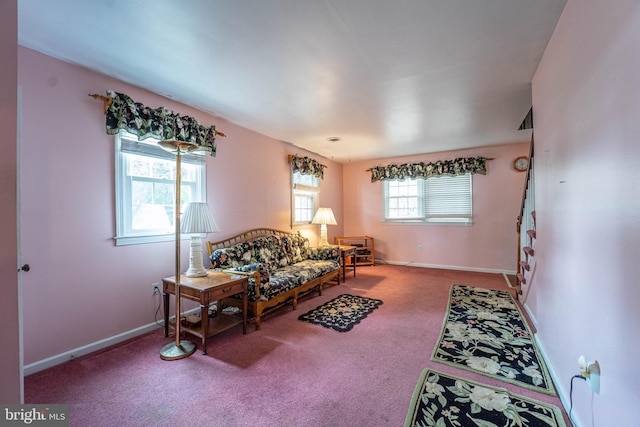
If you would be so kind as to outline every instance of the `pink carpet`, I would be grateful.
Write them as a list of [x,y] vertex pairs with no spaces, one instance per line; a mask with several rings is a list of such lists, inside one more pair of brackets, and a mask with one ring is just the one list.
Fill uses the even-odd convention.
[[[72,426],[319,426],[402,426],[413,391],[423,368],[427,367],[499,387],[561,407],[559,399],[431,361],[430,356],[439,336],[446,309],[450,286],[455,283],[498,289],[507,289],[503,275],[385,265],[358,268],[358,278],[348,277],[346,283],[325,288],[321,297],[316,296],[302,300],[294,312],[289,306],[266,318],[257,333],[251,325],[243,337],[240,325],[210,339],[206,356],[199,350],[189,358],[171,362],[160,360],[159,351],[172,338],[165,338],[160,330],[91,355],[80,358],[25,378],[25,403],[70,404],[70,422]],[[335,297],[343,292],[383,300],[383,304],[349,332],[343,333],[297,320],[298,316]]]

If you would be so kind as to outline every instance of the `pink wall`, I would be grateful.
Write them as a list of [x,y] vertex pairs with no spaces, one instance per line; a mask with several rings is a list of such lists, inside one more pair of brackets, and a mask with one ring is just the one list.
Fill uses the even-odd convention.
[[2,62],[0,69],[0,129],[2,129],[0,165],[0,181],[3,187],[3,201],[0,205],[0,242],[0,271],[2,279],[0,281],[0,310],[2,321],[0,329],[0,339],[1,345],[0,355],[0,402],[7,404],[21,404],[22,396],[21,349],[19,327],[19,292],[17,266],[18,264],[17,219],[17,160],[17,96],[18,92],[17,83],[17,1],[0,1],[0,55]]
[[[638,133],[640,98],[637,88],[640,74],[640,5],[637,0],[584,0],[568,2],[533,80],[533,91],[536,144],[537,273],[531,284],[532,295],[527,303],[537,322],[538,336],[560,381],[560,388],[567,404],[571,376],[578,373],[577,360],[580,355],[599,360],[602,369],[601,392],[593,398],[594,426],[637,426],[640,419],[640,371],[636,368],[640,345],[640,309],[640,290],[637,267],[640,250],[640,175],[638,171],[640,144]],[[590,425],[592,395],[584,382],[574,386],[574,417],[581,426]]]
[[[25,363],[29,364],[152,322],[157,301],[150,295],[149,284],[173,273],[173,243],[114,247],[113,139],[105,135],[101,104],[86,95],[111,88],[128,93],[138,101],[154,106],[163,105],[217,126],[229,136],[219,140],[218,156],[208,160],[208,200],[223,232],[209,236],[216,240],[257,225],[287,229],[289,203],[287,153],[310,155],[328,165],[320,205],[332,207],[340,224],[329,228],[329,238],[343,234],[369,234],[375,237],[379,257],[392,261],[480,269],[509,270],[515,269],[515,224],[524,176],[511,170],[511,159],[527,152],[526,144],[340,165],[121,82],[61,62],[26,49],[18,49],[19,82],[23,87],[22,150],[22,260],[31,264],[33,271],[23,275]],[[567,403],[570,376],[577,373],[576,360],[580,354],[600,361],[603,371],[601,393],[593,398],[595,425],[635,425],[640,417],[637,387],[640,375],[634,367],[640,348],[638,337],[640,289],[634,273],[640,246],[640,180],[636,164],[640,154],[637,127],[640,100],[635,89],[640,71],[640,7],[635,0],[569,1],[533,81],[534,113],[536,120],[536,208],[538,213],[537,270],[527,304],[537,323],[538,336]],[[493,156],[488,175],[474,177],[476,223],[472,227],[387,225],[381,223],[381,183],[371,183],[368,168],[378,164],[446,158],[472,155]],[[3,341],[1,402],[19,401],[20,385],[15,366],[19,366],[16,281],[15,210],[8,197],[0,212],[3,219],[2,272]],[[0,84],[0,120],[5,130],[15,123],[11,59],[15,44],[15,2],[1,2],[3,77]],[[574,388],[574,417],[583,425],[589,425],[591,395],[583,382]],[[16,174],[13,137],[5,135],[2,165],[4,187],[12,189]],[[318,228],[309,226],[302,231],[315,240]],[[183,265],[187,265],[188,243],[183,242]],[[238,176],[239,163],[248,164]]]
[[[30,364],[127,331],[153,323],[158,299],[151,296],[150,284],[174,273],[174,242],[115,247],[114,242],[114,138],[106,135],[102,104],[87,95],[111,89],[129,94],[137,101],[153,107],[165,106],[183,114],[195,117],[203,124],[215,124],[227,137],[218,139],[218,156],[207,160],[207,200],[222,231],[208,236],[215,241],[253,227],[263,226],[288,230],[290,200],[288,154],[308,155],[328,166],[321,187],[321,204],[332,207],[340,225],[330,228],[329,233],[342,233],[342,165],[232,124],[221,119],[107,77],[73,66],[24,48],[19,48],[19,81],[23,87],[22,228],[24,261],[31,263],[32,269],[24,278],[24,330],[25,364]],[[316,225],[301,229],[315,244],[320,230]],[[182,266],[188,263],[188,239],[182,245]]]
[[[528,154],[529,143],[516,144],[461,151],[445,152],[419,156],[383,159],[344,164],[344,204],[345,234],[350,235],[369,235],[375,238],[376,259],[406,264],[480,270],[515,271],[517,260],[517,235],[515,228],[521,201],[525,174],[514,171],[512,164],[514,157]],[[373,166],[411,162],[444,160],[471,156],[482,156],[496,158],[489,162],[487,175],[473,175],[473,200],[474,222],[473,226],[436,225],[416,225],[383,223],[382,185],[380,181],[372,183],[370,172],[364,172]],[[418,245],[422,245],[423,251],[418,251]]]

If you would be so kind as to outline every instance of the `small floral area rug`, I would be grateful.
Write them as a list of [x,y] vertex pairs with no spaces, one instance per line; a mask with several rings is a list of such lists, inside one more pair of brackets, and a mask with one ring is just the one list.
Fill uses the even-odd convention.
[[534,427],[566,427],[562,413],[558,407],[512,393],[505,389],[493,387],[428,369],[424,369],[413,394],[404,427],[424,427],[428,426],[443,427],[477,426],[486,427],[521,426]]
[[347,294],[343,294],[298,317],[299,320],[305,321],[341,332],[346,332],[350,330],[370,313],[383,303],[381,300],[357,296]]
[[533,339],[533,336],[517,304],[509,292],[459,285],[453,285],[450,292],[449,303],[440,338],[432,354],[432,360],[475,372],[529,389],[551,395],[556,394],[546,366]]

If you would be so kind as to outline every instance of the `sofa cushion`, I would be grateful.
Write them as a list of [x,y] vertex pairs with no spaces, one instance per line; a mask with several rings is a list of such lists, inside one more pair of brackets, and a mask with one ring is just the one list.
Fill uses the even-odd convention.
[[289,252],[291,259],[291,264],[293,264],[305,260],[309,258],[309,249],[310,247],[308,239],[302,236],[298,235],[293,235],[289,238],[291,242],[291,251]]
[[215,250],[210,256],[211,268],[226,268],[249,264],[257,262],[253,246],[248,242],[244,242],[230,247]]
[[289,257],[278,236],[263,236],[225,248],[214,250],[210,257],[211,268],[225,268],[236,267],[247,264],[262,263],[270,269],[276,269],[289,264]]
[[268,284],[264,286],[264,295],[268,298],[281,292],[295,287],[301,285],[339,268],[339,262],[328,260],[305,260],[279,269],[271,273]]
[[286,247],[283,243],[281,237],[273,235],[274,236],[264,236],[258,237],[250,241],[253,246],[257,262],[260,262],[268,266],[269,272],[271,272],[283,267],[287,266],[290,262]]
[[333,260],[339,262],[340,258],[340,251],[338,246],[327,246],[325,247],[317,247],[309,248],[308,253],[308,258],[312,260]]
[[308,259],[310,253],[309,240],[304,237],[295,235],[289,236],[262,236],[225,248],[214,250],[210,257],[211,268],[225,268],[236,267],[242,265],[256,263],[262,263],[269,266],[269,271],[274,271],[285,266]]

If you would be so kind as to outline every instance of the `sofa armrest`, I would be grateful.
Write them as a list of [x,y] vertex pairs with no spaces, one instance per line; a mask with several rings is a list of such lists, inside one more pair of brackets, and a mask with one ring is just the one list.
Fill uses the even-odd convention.
[[269,282],[269,274],[266,267],[261,263],[254,263],[230,268],[222,270],[224,272],[230,274],[237,274],[247,276],[249,277],[249,283],[255,285],[255,293],[257,298],[260,298],[260,294],[261,284],[265,284]]
[[340,261],[340,251],[338,246],[329,246],[325,247],[313,247],[309,248],[309,259],[314,260],[330,260],[338,262]]

